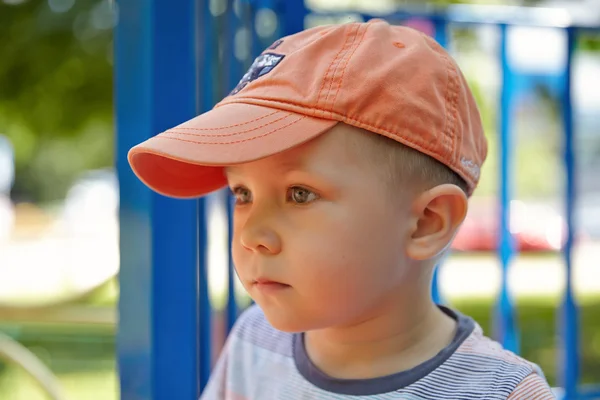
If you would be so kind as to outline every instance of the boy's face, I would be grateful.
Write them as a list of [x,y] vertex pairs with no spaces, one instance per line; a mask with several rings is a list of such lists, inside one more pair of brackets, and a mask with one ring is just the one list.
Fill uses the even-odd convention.
[[307,144],[265,159],[227,168],[227,179],[237,199],[234,215],[233,257],[240,280],[252,298],[258,303],[273,326],[283,331],[302,331],[342,325],[362,317],[401,286],[407,267],[404,245],[407,237],[406,223],[409,217],[409,195],[399,190],[392,196],[388,183],[382,180],[378,160],[369,159],[364,150],[369,138],[355,128],[340,124]]

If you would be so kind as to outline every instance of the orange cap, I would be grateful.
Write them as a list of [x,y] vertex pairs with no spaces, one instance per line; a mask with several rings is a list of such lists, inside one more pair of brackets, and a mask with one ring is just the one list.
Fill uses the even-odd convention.
[[458,173],[467,183],[470,195],[479,181],[480,168],[487,154],[487,146],[478,109],[465,79],[454,60],[429,36],[410,28],[391,25],[384,21],[376,19],[369,22],[317,27],[278,40],[259,56],[234,90],[211,110],[145,141],[129,150],[128,159],[135,174],[151,189],[166,196],[180,198],[198,197],[225,186],[224,166],[254,161],[286,150],[315,138],[341,122],[389,137],[436,159]]

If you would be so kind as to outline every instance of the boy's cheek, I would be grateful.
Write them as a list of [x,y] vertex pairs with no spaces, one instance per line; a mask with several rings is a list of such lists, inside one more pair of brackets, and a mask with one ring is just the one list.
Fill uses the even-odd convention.
[[231,254],[233,261],[234,267],[242,284],[246,285],[245,282],[248,278],[246,269],[247,261],[247,255],[243,254],[247,251],[234,239],[231,245]]

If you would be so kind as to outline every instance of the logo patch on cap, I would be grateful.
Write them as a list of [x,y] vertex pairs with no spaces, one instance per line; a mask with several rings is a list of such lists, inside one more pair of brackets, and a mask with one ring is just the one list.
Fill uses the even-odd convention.
[[277,48],[278,47],[283,43],[283,40],[281,39],[279,39],[273,43],[273,44],[266,49],[271,50],[273,50]]
[[284,57],[284,55],[269,53],[265,53],[256,58],[253,63],[237,85],[231,92],[230,95],[235,95],[244,88],[251,82],[268,73],[279,64],[279,63]]
[[472,161],[463,157],[461,160],[462,165],[470,172],[475,179],[478,179],[480,174],[480,169],[475,162]]

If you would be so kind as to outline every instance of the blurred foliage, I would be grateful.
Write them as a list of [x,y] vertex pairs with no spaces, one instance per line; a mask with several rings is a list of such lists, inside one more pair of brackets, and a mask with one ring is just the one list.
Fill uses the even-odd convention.
[[595,34],[591,34],[588,32],[583,32],[578,38],[577,49],[587,51],[592,51],[596,52],[600,51],[600,38],[597,33]]
[[14,199],[38,202],[52,201],[63,197],[68,186],[82,170],[109,166],[113,163],[112,92],[112,33],[113,19],[108,1],[40,0],[0,2],[0,36],[3,40],[0,50],[0,133],[8,136],[15,146],[16,178],[13,194]]
[[[34,353],[54,374],[68,399],[95,400],[118,400],[118,379],[115,356],[116,340],[114,328],[96,325],[52,324],[4,324],[0,325],[0,331],[16,339]],[[0,361],[0,400],[45,400],[49,399],[33,379],[21,369],[12,364],[8,365]]]

